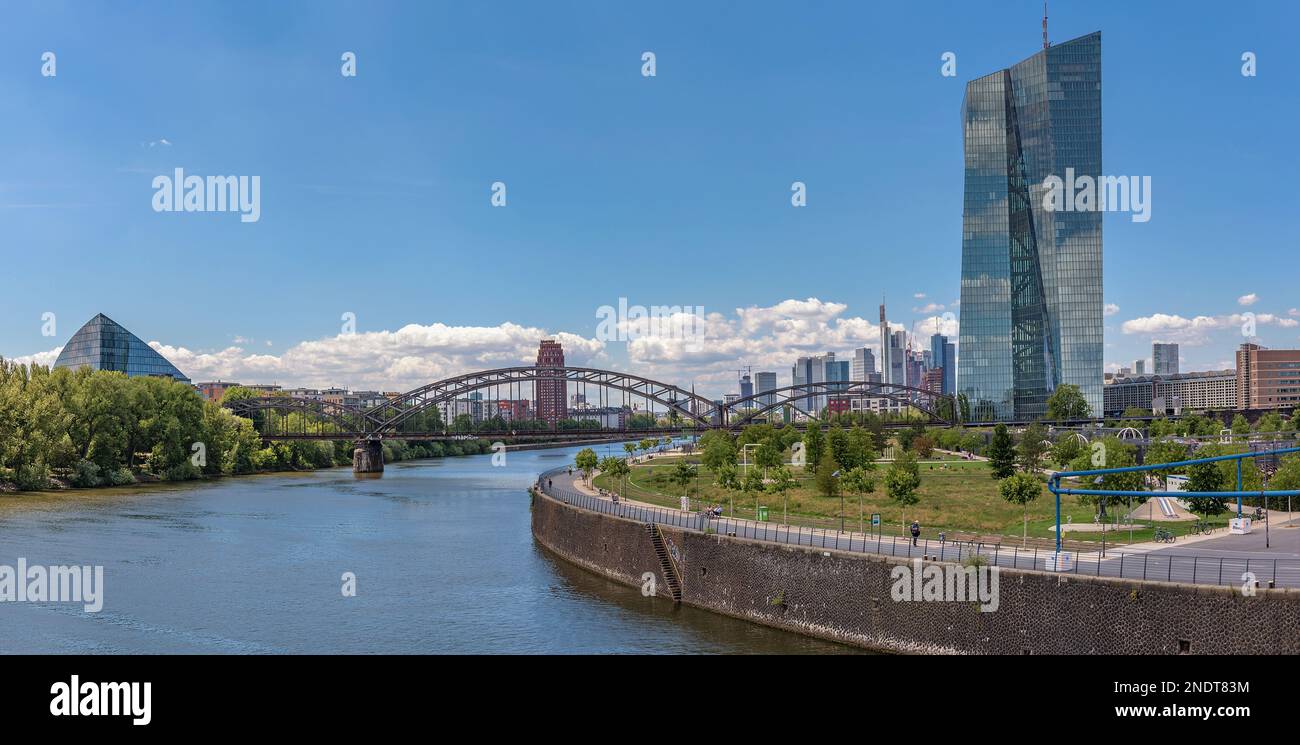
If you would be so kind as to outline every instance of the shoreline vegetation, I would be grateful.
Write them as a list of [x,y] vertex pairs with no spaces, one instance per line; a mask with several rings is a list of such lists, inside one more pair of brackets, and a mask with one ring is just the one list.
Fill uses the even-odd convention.
[[[309,471],[352,464],[354,445],[349,439],[263,443],[251,419],[237,417],[221,405],[202,399],[190,385],[164,377],[128,377],[122,373],[81,368],[72,370],[20,364],[0,358],[0,494],[128,486],[133,484],[198,480],[227,476]],[[383,442],[385,463],[489,453],[493,441],[484,437],[448,442],[419,442],[391,439]],[[236,387],[226,391],[226,397],[254,397],[262,394]],[[287,415],[290,420],[305,415],[295,412]],[[435,411],[428,418],[437,423]]]

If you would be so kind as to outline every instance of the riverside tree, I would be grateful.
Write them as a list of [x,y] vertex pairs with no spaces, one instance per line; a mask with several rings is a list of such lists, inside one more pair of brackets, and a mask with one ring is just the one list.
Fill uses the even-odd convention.
[[1071,384],[1062,384],[1057,387],[1047,401],[1047,418],[1056,421],[1079,419],[1088,419],[1091,415],[1091,408],[1078,386]]
[[999,423],[995,428],[986,453],[990,463],[993,478],[999,480],[1009,477],[1015,470],[1015,464],[1016,456],[1014,439],[1005,424]]
[[906,508],[918,503],[920,497],[917,493],[921,484],[919,468],[915,457],[912,453],[904,451],[898,455],[888,468],[885,475],[885,485],[886,491],[890,498],[902,508],[902,524],[906,527]]
[[598,467],[598,456],[590,447],[581,449],[575,456],[575,465],[583,475],[584,482],[589,482],[591,473]]
[[1043,484],[1033,472],[1017,472],[999,482],[999,491],[1002,498],[1008,502],[1022,507],[1022,548],[1027,542],[1027,517],[1028,505],[1037,499],[1042,494]]

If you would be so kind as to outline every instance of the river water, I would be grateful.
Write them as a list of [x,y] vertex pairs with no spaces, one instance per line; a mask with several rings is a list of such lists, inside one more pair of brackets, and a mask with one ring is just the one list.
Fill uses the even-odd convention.
[[[650,598],[565,563],[544,551],[531,537],[527,487],[539,472],[571,461],[578,448],[509,452],[505,466],[493,467],[490,455],[389,464],[383,477],[355,477],[349,468],[113,489],[0,496],[0,565],[95,565],[104,566],[103,609],[88,614],[81,603],[0,602],[0,653],[841,653],[849,649]],[[343,596],[343,573],[356,575],[356,596]]]

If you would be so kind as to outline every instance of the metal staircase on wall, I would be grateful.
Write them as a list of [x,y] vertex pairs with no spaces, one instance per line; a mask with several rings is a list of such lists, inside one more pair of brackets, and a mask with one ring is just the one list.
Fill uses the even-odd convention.
[[655,522],[645,523],[645,528],[659,561],[662,575],[669,593],[674,603],[680,603],[682,598],[681,581],[666,545],[659,527]]

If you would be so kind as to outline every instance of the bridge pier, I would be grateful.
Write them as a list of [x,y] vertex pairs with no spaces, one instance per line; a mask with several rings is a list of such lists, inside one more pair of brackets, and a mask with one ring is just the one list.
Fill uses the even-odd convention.
[[357,441],[354,451],[353,469],[355,474],[366,473],[383,473],[384,469],[382,442],[376,439]]

